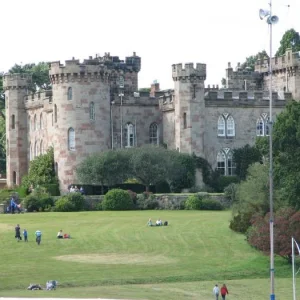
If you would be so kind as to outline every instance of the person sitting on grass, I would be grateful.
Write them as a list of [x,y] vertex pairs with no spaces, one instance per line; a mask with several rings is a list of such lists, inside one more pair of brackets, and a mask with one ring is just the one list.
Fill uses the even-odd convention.
[[161,219],[158,219],[156,222],[156,226],[162,226],[163,224]]
[[57,234],[57,238],[59,239],[63,239],[63,233],[61,229]]
[[151,218],[150,217],[147,223],[148,226],[153,226]]

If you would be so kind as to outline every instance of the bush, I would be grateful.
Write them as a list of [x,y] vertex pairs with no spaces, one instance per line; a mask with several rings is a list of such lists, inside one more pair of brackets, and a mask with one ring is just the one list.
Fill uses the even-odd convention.
[[51,184],[45,184],[41,186],[44,187],[47,192],[52,196],[60,196],[59,184],[58,183],[55,183]]
[[55,206],[54,210],[58,212],[71,212],[75,210],[74,204],[71,202],[70,201],[67,196],[64,196],[60,198],[55,202]]
[[200,210],[202,206],[202,198],[196,195],[192,195],[188,197],[185,203],[185,209],[190,210]]
[[242,233],[246,233],[251,224],[252,214],[253,213],[244,213],[246,214],[241,214],[235,215],[231,221],[230,222],[229,228],[234,231],[237,232]]
[[224,190],[225,197],[228,202],[229,206],[231,206],[236,200],[237,188],[237,184],[235,183],[231,183],[231,184],[227,186]]
[[80,211],[85,210],[86,206],[86,204],[84,196],[77,192],[71,192],[65,196],[68,200],[71,204],[72,203],[74,208],[73,211]]
[[223,210],[223,206],[219,201],[214,199],[205,198],[203,199],[202,200],[201,210]]
[[128,191],[117,189],[111,189],[104,197],[104,201],[103,199],[102,206],[103,210],[114,210],[112,211],[119,210],[129,210],[133,208],[133,202]]
[[39,211],[41,207],[41,203],[39,197],[37,195],[31,194],[32,195],[28,195],[23,201],[23,204],[25,208],[28,212]]

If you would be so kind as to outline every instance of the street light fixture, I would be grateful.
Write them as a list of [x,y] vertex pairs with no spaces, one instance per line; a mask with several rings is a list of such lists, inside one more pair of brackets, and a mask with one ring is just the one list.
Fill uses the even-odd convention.
[[272,25],[277,24],[279,20],[278,16],[272,15],[272,0],[270,0],[269,7],[270,5],[270,10],[266,10],[260,9],[259,12],[259,16],[262,21],[264,18],[269,26],[270,32],[269,48],[270,46],[269,61],[269,95],[269,129],[269,179],[270,215],[270,285],[270,300],[275,300],[274,281],[274,223],[273,200],[273,158],[272,135],[273,126],[272,111]]
[[124,77],[122,76],[120,76],[119,81],[119,87],[120,93],[119,91],[120,103],[120,119],[121,125],[120,123],[121,139],[121,149],[123,149],[123,99],[124,95],[123,91],[124,87]]

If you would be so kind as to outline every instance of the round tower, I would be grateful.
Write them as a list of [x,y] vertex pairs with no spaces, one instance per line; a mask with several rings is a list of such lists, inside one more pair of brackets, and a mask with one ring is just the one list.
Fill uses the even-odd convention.
[[204,64],[196,63],[196,69],[192,63],[187,63],[183,69],[182,64],[177,64],[172,66],[172,76],[174,81],[175,89],[174,91],[175,95],[174,105],[175,109],[175,148],[181,152],[190,153],[190,154],[194,153],[199,156],[203,156],[204,123],[204,110],[205,106],[204,99],[204,82],[206,78],[206,65]]
[[24,98],[26,95],[28,86],[31,81],[31,75],[25,74],[6,74],[4,77],[3,85],[5,93],[6,111],[6,146],[7,168],[7,184],[9,187],[21,184],[21,179],[23,175],[27,174],[28,168],[28,153],[27,130],[27,119],[25,109]]
[[51,124],[48,124],[49,139],[54,147],[54,156],[57,174],[59,179],[61,191],[66,191],[69,185],[77,182],[76,175],[76,168],[80,162],[90,154],[111,148],[110,111],[110,90],[109,79],[110,71],[102,64],[97,61],[92,59],[85,61],[81,64],[78,60],[73,59],[65,62],[65,66],[57,62],[51,63],[50,72],[50,78],[52,83],[53,95],[53,107]]

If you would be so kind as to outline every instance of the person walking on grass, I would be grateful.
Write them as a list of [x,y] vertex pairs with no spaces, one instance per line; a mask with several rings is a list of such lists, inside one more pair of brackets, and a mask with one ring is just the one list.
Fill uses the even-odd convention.
[[221,292],[222,300],[225,300],[227,294],[229,294],[228,290],[225,284],[224,283],[221,289]]
[[213,293],[215,297],[216,300],[220,299],[219,298],[219,291],[220,293],[218,285],[216,284],[214,288],[213,289]]
[[15,237],[19,243],[20,239],[21,240],[20,226],[18,223],[17,226],[15,228]]
[[28,233],[26,229],[24,229],[23,232],[24,242],[28,242]]
[[42,232],[39,230],[38,229],[35,233],[36,239],[37,244],[40,245],[41,241]]

